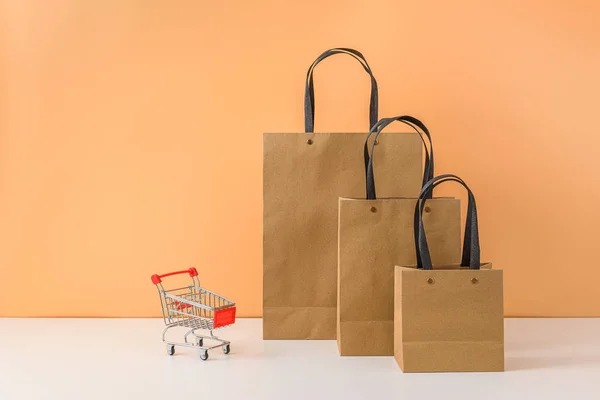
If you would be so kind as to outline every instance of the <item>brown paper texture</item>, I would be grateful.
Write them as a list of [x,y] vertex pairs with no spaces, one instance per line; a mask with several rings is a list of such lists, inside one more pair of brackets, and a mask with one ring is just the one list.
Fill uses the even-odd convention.
[[[363,197],[365,193],[365,177],[363,147],[367,133],[266,133],[263,137],[263,339],[336,339],[337,262],[337,222],[339,197]],[[421,185],[422,143],[417,133],[386,133],[379,136],[375,166],[378,173],[377,180],[378,195],[392,197],[417,197]]]
[[[339,198],[338,257],[338,309],[337,318],[339,351],[342,356],[393,356],[394,292],[394,265],[415,264],[416,260],[413,228],[416,199],[384,199],[372,200]],[[460,261],[460,200],[451,198],[427,199],[424,220],[426,232],[432,251],[433,263],[454,263]]]
[[491,263],[482,264],[481,270],[473,270],[457,267],[444,267],[428,271],[405,267],[395,267],[395,274],[394,357],[404,372],[471,372],[504,371],[503,280],[503,271],[491,269]]

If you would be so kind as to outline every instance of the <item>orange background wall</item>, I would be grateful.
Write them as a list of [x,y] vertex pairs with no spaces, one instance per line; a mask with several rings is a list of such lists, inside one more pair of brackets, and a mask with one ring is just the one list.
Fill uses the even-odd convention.
[[[600,270],[596,255],[600,214],[598,111],[600,107],[600,3],[596,1],[499,0],[487,1],[270,1],[0,0],[0,316],[157,316],[160,310],[149,275],[197,265],[204,285],[238,302],[240,316],[261,315],[261,152],[263,131],[302,131],[305,69],[325,49],[337,46],[356,47],[366,55],[380,84],[380,117],[411,113],[430,126],[436,146],[437,173],[452,172],[464,177],[478,195],[484,258],[505,270],[505,309],[508,316],[600,316]],[[317,131],[366,131],[369,81],[357,62],[338,55],[321,64],[316,72]]]

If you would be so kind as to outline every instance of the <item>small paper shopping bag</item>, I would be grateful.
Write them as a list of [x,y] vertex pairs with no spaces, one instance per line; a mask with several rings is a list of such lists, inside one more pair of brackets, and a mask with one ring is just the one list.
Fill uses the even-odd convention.
[[415,208],[415,237],[417,266],[397,266],[395,270],[394,339],[394,357],[404,372],[447,372],[504,371],[503,292],[503,271],[491,269],[491,263],[480,263],[480,252],[476,205],[474,196],[463,180],[453,175],[441,175],[431,180],[423,187],[419,199],[423,199],[436,185],[449,181],[458,182],[466,188],[468,193],[468,206],[461,266],[442,265],[433,267],[423,225],[422,212],[428,200],[420,201]]

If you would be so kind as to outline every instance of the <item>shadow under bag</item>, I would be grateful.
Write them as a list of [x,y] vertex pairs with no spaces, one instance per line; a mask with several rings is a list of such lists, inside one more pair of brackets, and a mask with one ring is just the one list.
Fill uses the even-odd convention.
[[474,195],[463,180],[454,175],[446,174],[432,179],[423,188],[419,198],[423,199],[439,184],[451,181],[457,182],[466,188],[469,196],[461,265],[433,265],[429,248],[430,241],[424,228],[423,210],[431,200],[425,200],[414,207],[414,229],[417,266],[395,268],[395,280],[394,355],[403,372],[479,372],[504,370],[503,279],[503,270],[493,270],[491,263],[480,263],[480,250],[476,204]]
[[[370,128],[378,121],[378,87],[371,69],[362,54],[352,49],[335,48],[322,53],[308,69],[305,94],[305,133],[265,133],[263,139],[263,339],[336,339],[337,244],[338,197],[342,196],[359,197],[364,191],[363,144],[367,133],[313,133],[315,104],[313,81],[314,68],[324,59],[337,54],[349,55],[358,61],[371,79]],[[375,166],[382,173],[378,188],[382,195],[416,197],[421,187],[421,145],[419,136],[414,133],[388,134],[378,145],[379,156]],[[396,171],[403,171],[399,177]]]

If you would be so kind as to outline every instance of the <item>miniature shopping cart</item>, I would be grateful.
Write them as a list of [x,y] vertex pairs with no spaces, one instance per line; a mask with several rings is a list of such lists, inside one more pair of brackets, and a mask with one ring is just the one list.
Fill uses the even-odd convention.
[[[181,346],[197,348],[202,351],[200,356],[202,360],[208,360],[208,350],[222,347],[224,354],[230,353],[230,342],[219,338],[213,335],[213,330],[231,325],[235,322],[236,306],[232,301],[200,287],[197,269],[193,268],[186,270],[173,272],[161,275],[152,275],[151,279],[158,289],[164,321],[166,326],[162,334],[162,341],[167,344],[167,353],[172,356],[175,352],[175,346]],[[184,274],[189,273],[193,283],[187,287],[165,290],[162,284],[162,278],[178,274]],[[190,329],[184,336],[184,342],[173,342],[166,339],[167,331],[175,327],[185,327]],[[213,346],[204,346],[204,338],[219,343]],[[210,331],[210,336],[201,335],[196,332],[201,329]],[[187,341],[190,335],[194,337],[194,342]]]

